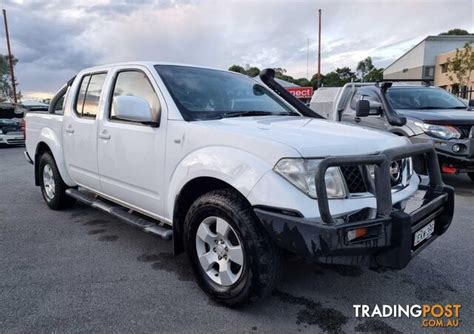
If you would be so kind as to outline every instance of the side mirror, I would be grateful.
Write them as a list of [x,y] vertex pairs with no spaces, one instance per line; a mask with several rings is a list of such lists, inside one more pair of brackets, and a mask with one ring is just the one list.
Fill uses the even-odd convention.
[[369,116],[370,112],[370,105],[369,101],[365,100],[358,100],[356,104],[356,116],[359,117],[365,117]]
[[370,106],[369,114],[372,115],[380,115],[381,113],[382,108],[382,104],[380,102],[374,101],[370,101],[369,99],[369,108]]
[[116,118],[123,120],[130,121],[139,122],[152,125],[153,121],[152,115],[150,107],[148,103],[145,99],[135,96],[118,96],[113,98],[113,107],[115,114]]
[[473,106],[474,108],[474,99],[470,99],[468,105],[468,106],[472,108]]

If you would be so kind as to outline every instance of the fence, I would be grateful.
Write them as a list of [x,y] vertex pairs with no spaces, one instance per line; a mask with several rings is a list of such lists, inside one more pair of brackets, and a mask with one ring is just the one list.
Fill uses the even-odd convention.
[[451,92],[455,95],[461,98],[469,100],[472,99],[474,99],[474,91],[473,87],[468,87],[466,86],[461,89],[455,90],[453,89]]

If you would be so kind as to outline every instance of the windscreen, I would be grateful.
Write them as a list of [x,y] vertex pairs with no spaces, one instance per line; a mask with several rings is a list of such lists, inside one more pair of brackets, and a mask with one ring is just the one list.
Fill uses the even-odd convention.
[[227,117],[247,116],[284,115],[297,114],[264,86],[243,75],[224,71],[184,66],[166,65],[156,65],[155,67],[185,120],[193,121],[198,120],[215,119]]
[[458,98],[442,89],[426,87],[421,87],[417,88],[390,88],[387,92],[387,99],[394,109],[414,109],[421,110],[444,109],[465,109],[467,106],[460,100]]

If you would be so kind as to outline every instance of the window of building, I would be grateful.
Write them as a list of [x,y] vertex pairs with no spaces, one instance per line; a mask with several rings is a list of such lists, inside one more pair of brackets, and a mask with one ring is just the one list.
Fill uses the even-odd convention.
[[424,68],[424,77],[427,77],[432,78],[434,75],[434,67],[432,66],[428,66]]

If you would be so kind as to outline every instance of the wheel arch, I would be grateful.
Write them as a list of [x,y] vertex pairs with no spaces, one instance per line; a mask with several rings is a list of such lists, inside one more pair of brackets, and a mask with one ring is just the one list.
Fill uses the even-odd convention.
[[173,248],[176,255],[181,253],[184,251],[184,247],[182,238],[183,234],[182,234],[184,222],[188,210],[197,198],[211,191],[225,188],[234,190],[236,193],[240,194],[243,199],[247,201],[246,197],[237,189],[230,184],[224,181],[214,177],[205,176],[201,176],[188,181],[181,189],[179,193],[176,195],[174,208],[173,211]]
[[40,186],[40,175],[39,170],[40,158],[44,153],[48,152],[52,155],[54,160],[54,155],[51,150],[49,146],[44,142],[39,142],[36,148],[34,158],[34,166],[35,184],[36,186]]
[[48,151],[52,156],[60,173],[61,177],[66,185],[71,186],[76,186],[75,182],[71,179],[67,171],[63,156],[62,155],[62,150],[56,137],[57,136],[53,137],[49,140],[42,136],[42,139],[38,143],[35,150],[34,161],[35,185],[39,187],[39,167],[41,155]]

